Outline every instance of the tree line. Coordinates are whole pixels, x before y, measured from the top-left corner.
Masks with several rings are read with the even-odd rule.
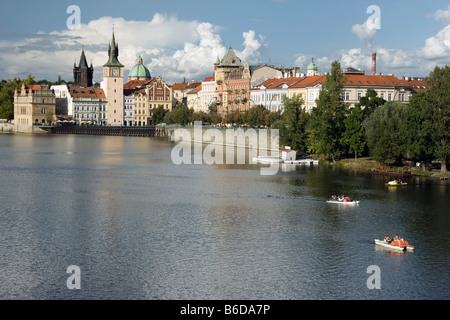
[[[331,72],[327,74],[314,109],[309,114],[302,107],[303,101],[300,97],[284,98],[285,110],[279,122],[273,125],[280,130],[281,139],[280,143],[291,146],[301,154],[316,154],[332,162],[345,157],[371,156],[380,163],[388,165],[401,165],[404,160],[426,163],[433,161],[440,161],[442,173],[447,171],[446,166],[450,159],[449,129],[450,107],[450,68],[446,66],[442,68],[436,67],[425,80],[427,84],[427,90],[419,92],[412,96],[409,103],[387,102],[378,96],[374,90],[368,89],[366,94],[353,109],[343,100],[343,76],[339,62],[335,61],[332,65]]]

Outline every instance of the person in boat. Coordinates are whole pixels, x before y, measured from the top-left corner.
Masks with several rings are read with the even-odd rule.
[[[337,200],[337,196],[336,195],[332,195],[331,199],[332,197],[332,200]]]
[[[389,244],[393,241],[392,240],[389,236],[385,236],[384,241]]]

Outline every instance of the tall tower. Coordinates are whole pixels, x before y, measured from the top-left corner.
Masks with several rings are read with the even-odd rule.
[[[118,44],[115,40],[114,30],[113,29],[111,44],[110,42],[108,53],[109,58],[107,63],[103,66],[104,70],[103,87],[107,100],[107,124],[114,126],[122,126],[124,123],[124,112],[123,105],[124,101],[123,92],[124,66],[118,60],[119,51]]]
[[[75,62],[73,71],[74,75],[74,84],[75,86],[86,87],[92,87],[93,83],[93,74],[94,70],[92,64],[92,62],[90,67],[88,66],[84,50],[84,48],[83,47],[80,59],[79,66],[77,67]]]

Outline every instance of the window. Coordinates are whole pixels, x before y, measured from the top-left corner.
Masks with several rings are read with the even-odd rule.
[[[405,93],[400,93],[399,96],[399,100],[401,101],[405,101]]]
[[[392,93],[388,93],[388,101],[392,101]]]
[[[348,92],[344,92],[344,100],[350,100],[350,92],[346,91]]]
[[[359,92],[357,94],[357,99],[360,100],[362,96],[362,94],[363,93]]]

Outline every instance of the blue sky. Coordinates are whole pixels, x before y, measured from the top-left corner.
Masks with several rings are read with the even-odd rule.
[[[299,0],[219,0],[111,1],[32,1],[24,0],[19,2],[2,2],[0,6],[0,79],[6,79],[16,76],[25,77],[30,73],[38,79],[56,80],[59,74],[67,81],[72,80],[73,61],[78,60],[83,44],[88,58],[95,66],[94,81],[101,81],[101,67],[106,61],[107,44],[110,39],[113,23],[120,49],[119,59],[129,71],[134,64],[137,56],[141,55],[153,76],[160,76],[170,83],[179,82],[183,80],[201,80],[213,73],[213,64],[217,56],[221,57],[230,45],[242,60],[248,60],[250,64],[265,63],[288,67],[299,66],[303,72],[313,57],[319,68],[319,73],[328,73],[332,61],[337,60],[341,62],[342,67],[351,66],[370,72],[371,52],[377,52],[377,71],[386,74],[392,73],[398,76],[426,76],[434,67],[450,64],[450,7],[448,1],[384,0],[303,1]],[[81,11],[81,28],[76,30],[68,30],[67,20],[71,15],[66,12],[69,5],[77,5]],[[371,4],[380,7],[380,30],[368,29],[365,24],[372,14],[366,11]]]

